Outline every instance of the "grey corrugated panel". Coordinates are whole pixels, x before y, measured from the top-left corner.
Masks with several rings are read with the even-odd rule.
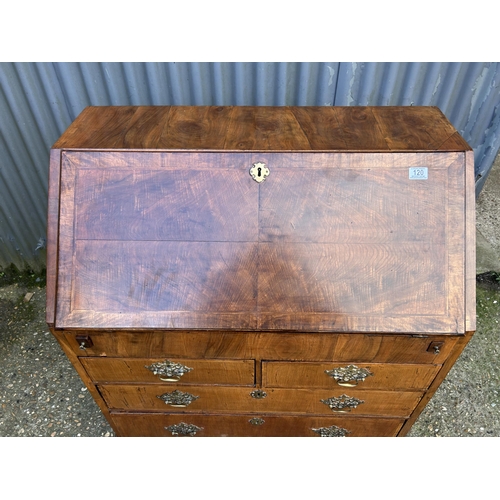
[[[78,114],[88,105],[410,105],[437,105],[474,149],[476,162],[477,192],[481,189],[500,147],[500,63],[400,62],[396,63],[330,62],[223,62],[75,63],[39,63],[0,63],[0,267],[15,263],[19,267],[43,268],[45,256],[42,249],[46,226],[48,155],[50,147]]]
[[[126,83],[127,93],[127,103],[134,105],[140,105],[143,103],[151,103],[153,102],[149,87],[152,86],[151,79],[148,78],[146,67],[143,63],[123,63],[122,65],[124,78]]]
[[[46,166],[39,160],[41,151],[46,152],[46,142],[51,140],[44,126],[44,112],[46,100],[37,95],[38,79],[32,67],[27,65],[5,64],[0,73],[0,136],[0,189],[1,209],[0,229],[1,255],[2,262],[14,262],[17,266],[36,260],[37,247],[43,246],[43,240],[45,236],[45,220],[47,183]]]
[[[476,192],[478,195],[500,148],[500,126],[499,122],[500,100],[499,80],[500,76],[500,63],[341,63],[335,105],[437,105],[474,149],[476,165],[476,175],[478,179]]]
[[[464,124],[463,128],[457,127],[474,149],[476,168],[476,194],[478,195],[482,188],[500,147],[500,63],[477,65],[475,79],[471,81],[472,85],[470,102],[467,114],[463,120]]]

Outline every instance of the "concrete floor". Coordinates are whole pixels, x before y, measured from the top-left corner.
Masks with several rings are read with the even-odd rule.
[[[0,436],[113,436],[112,430],[53,337],[49,334],[45,322],[45,289],[42,277],[25,276],[13,281],[3,280],[0,273]],[[494,282],[478,286],[478,327],[475,335],[412,429],[409,436],[500,436],[500,365],[498,361],[500,350],[500,292]],[[500,191],[500,156],[496,161],[477,202],[477,273],[493,271],[500,272],[500,207],[498,202]],[[28,301],[27,293],[33,294]]]
[[[487,179],[484,187],[477,200],[476,207],[477,263],[477,273],[492,271],[500,272],[500,155],[498,155]]]

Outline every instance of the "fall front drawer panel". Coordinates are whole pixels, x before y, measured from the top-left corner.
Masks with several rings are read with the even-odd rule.
[[[350,388],[355,387],[362,389],[413,390],[425,390],[436,376],[441,366],[437,365],[393,364],[366,364],[295,362],[262,362],[263,385],[267,387],[328,388],[341,386]]]
[[[344,417],[305,417],[266,415],[255,416],[251,415],[203,415],[195,414],[185,415],[139,414],[113,413],[112,418],[118,435],[129,436],[169,437],[173,436],[218,437],[226,436],[231,437],[243,436],[254,437],[293,437],[297,436],[308,437],[342,437],[361,437],[372,436],[389,437],[396,436],[405,420],[394,418]]]
[[[347,413],[359,415],[379,415],[408,417],[422,396],[421,392],[400,392],[394,391],[358,390],[354,395],[346,393],[345,388],[325,389],[271,389],[251,390],[239,387],[183,386],[179,387],[152,385],[147,386],[131,385],[111,385],[99,385],[100,391],[110,409],[119,410],[136,410],[195,412],[280,412],[318,414]]]
[[[190,384],[214,384],[243,385],[252,386],[255,382],[255,360],[250,360],[192,359],[158,358],[79,358],[92,380],[97,383],[113,383],[126,382],[157,383],[172,382]]]

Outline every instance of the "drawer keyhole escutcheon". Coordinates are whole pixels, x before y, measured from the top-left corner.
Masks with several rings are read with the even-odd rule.
[[[154,375],[158,375],[160,380],[168,382],[175,382],[179,381],[182,376],[187,373],[188,373],[194,369],[178,363],[167,360],[163,362],[154,363],[148,366],[145,366],[145,368],[151,371]]]
[[[354,365],[348,365],[348,366],[336,368],[331,370],[325,370],[325,373],[332,378],[337,381],[338,385],[348,387],[355,387],[359,382],[363,382],[367,376],[373,376],[372,372],[366,368],[361,368]]]
[[[165,402],[165,404],[169,405],[173,407],[186,407],[194,401],[200,397],[177,390],[174,391],[157,396],[157,398]]]
[[[251,397],[255,399],[262,399],[268,396],[266,392],[259,389],[257,390],[255,390],[250,393]]]
[[[177,435],[186,436],[194,436],[199,431],[203,430],[203,427],[199,427],[193,424],[187,424],[181,421],[181,423],[165,427],[165,430],[171,432],[172,436],[179,436]]]
[[[265,422],[265,420],[261,418],[253,418],[249,420],[249,423],[253,425],[258,426],[263,425]]]
[[[250,170],[250,174],[255,181],[260,183],[261,182],[262,182],[267,178],[270,173],[270,171],[266,164],[261,162],[258,162],[253,164],[252,168]]]

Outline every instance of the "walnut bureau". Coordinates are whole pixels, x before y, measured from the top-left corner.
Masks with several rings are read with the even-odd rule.
[[[87,107],[52,147],[50,159],[47,278],[47,324],[118,436],[404,436],[449,371],[475,330],[475,271],[474,168],[473,151],[436,107],[137,107]]]

